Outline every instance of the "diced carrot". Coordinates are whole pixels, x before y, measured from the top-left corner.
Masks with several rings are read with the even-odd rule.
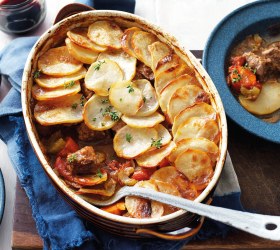
[[[126,209],[125,204],[122,200],[121,202],[119,202],[109,206],[103,207],[101,209],[109,213],[115,214],[117,215],[121,215]]]

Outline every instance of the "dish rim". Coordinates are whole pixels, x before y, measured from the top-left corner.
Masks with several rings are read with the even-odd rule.
[[[5,205],[5,187],[4,178],[0,167],[0,226],[3,218]]]

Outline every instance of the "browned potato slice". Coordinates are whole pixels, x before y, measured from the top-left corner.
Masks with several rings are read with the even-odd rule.
[[[159,95],[164,88],[169,84],[169,82],[180,76],[184,74],[188,74],[189,68],[184,64],[179,64],[159,74],[155,77],[155,82],[154,84],[156,92]]]
[[[174,136],[174,140],[176,143],[181,140],[183,139],[190,138],[196,138],[203,137],[212,141],[216,143],[217,144],[219,140],[220,133],[219,132],[219,128],[215,120],[210,119],[206,118],[193,117],[188,119],[178,127],[176,134]]]
[[[62,47],[53,48],[49,50],[39,57],[38,62],[38,69],[42,72],[47,75],[60,76],[69,75],[73,74],[77,72],[82,68],[83,64],[79,61],[75,59],[72,55],[70,55],[66,46],[62,46]]]
[[[151,67],[154,73],[159,61],[166,56],[170,54],[172,54],[172,50],[169,46],[162,42],[158,41],[157,41],[148,46],[148,50],[150,51],[151,55]]]
[[[182,173],[191,181],[193,181],[198,178],[204,176],[208,175],[210,174],[208,173],[213,171],[211,164],[211,161],[208,155],[204,152],[200,150],[194,149],[188,149],[180,154],[175,161],[175,167]]]
[[[145,79],[139,79],[132,82],[136,84],[136,85],[142,92],[143,104],[136,114],[136,116],[148,116],[152,114],[158,109],[159,105],[155,91],[153,87],[149,81]]]
[[[169,132],[162,124],[158,124],[155,128],[157,130],[158,134],[158,138],[159,138],[162,140],[160,141],[162,146],[164,146],[168,144],[171,140],[172,138]]]
[[[80,46],[74,43],[68,38],[66,38],[65,42],[68,50],[71,55],[76,59],[86,64],[90,64],[96,61],[97,57],[98,57],[99,53],[94,51]]]
[[[143,104],[143,99],[141,90],[137,88],[135,84],[133,82],[127,81],[123,81],[121,82],[117,82],[113,84],[112,85],[109,92],[109,97],[110,101],[116,109],[117,109],[125,115],[129,116],[133,116],[136,114]]]
[[[107,50],[107,47],[98,45],[90,40],[87,35],[88,31],[88,29],[86,28],[77,28],[69,31],[67,33],[68,38],[73,42],[78,45],[85,48],[90,49],[96,52],[101,52]]]
[[[122,47],[123,50],[131,56],[136,58],[136,54],[134,52],[133,48],[131,46],[131,41],[132,35],[133,35],[135,31],[140,31],[142,30],[137,27],[133,27],[126,29],[124,32],[121,43]]]
[[[109,51],[101,53],[100,54],[98,58],[98,60],[109,59],[117,63],[123,72],[124,78],[123,80],[127,80],[125,81],[131,80],[134,78],[136,71],[136,64],[137,60],[136,58],[131,56],[125,52],[121,50],[118,50],[114,51]]]
[[[32,90],[32,96],[37,100],[48,100],[55,99],[59,97],[67,96],[72,95],[78,93],[81,89],[79,81],[74,82],[74,80],[71,84],[60,87],[49,89],[47,88],[43,88],[36,84],[37,85],[33,85]]]
[[[37,78],[35,78],[35,82],[40,86],[44,88],[55,88],[64,86],[69,84],[74,81],[77,81],[85,77],[86,73],[86,70],[83,66],[80,70],[73,74],[65,76],[59,77],[50,76],[42,74]]]
[[[151,58],[151,54],[149,50],[148,51],[148,46],[157,41],[157,37],[153,34],[148,32],[142,31],[135,31],[132,36],[131,39],[131,45],[138,60],[142,61],[144,64],[150,67],[151,67],[152,62]]]
[[[155,183],[157,187],[160,192],[165,193],[172,195],[181,197],[181,195],[176,186],[172,183],[164,182],[165,181],[154,180],[154,184]]]
[[[105,46],[111,48],[120,49],[121,47],[121,41],[123,34],[123,32],[119,26],[115,23],[107,21],[97,21],[95,22],[89,26],[88,31],[88,36],[90,40],[97,44],[101,46]]]
[[[167,114],[169,119],[172,124],[176,115],[177,115],[183,110],[197,103],[206,101],[207,103],[209,99],[209,98],[207,93],[201,88],[197,86],[193,85],[187,85],[185,86],[180,88],[176,90],[170,99],[170,100],[167,107]]]
[[[112,106],[108,98],[109,97],[102,97],[97,95],[93,95],[86,103],[84,107],[83,116],[85,124],[91,129],[100,131],[109,129],[113,127],[119,120],[121,116],[121,113]]]
[[[257,99],[254,101],[246,99],[245,97],[241,95],[239,96],[239,100],[242,106],[250,112],[257,115],[264,115],[269,114],[279,109],[280,109],[280,83],[276,81],[268,81],[262,85],[262,89]]]
[[[189,149],[198,149],[203,151],[208,154],[211,160],[212,164],[213,165],[217,160],[217,158],[219,154],[219,149],[217,145],[213,142],[205,138],[186,138],[188,139],[183,139],[179,141],[176,143],[177,147],[171,153],[168,158],[170,162],[174,162],[181,153]]]
[[[50,125],[63,124],[68,124],[81,122],[83,119],[82,112],[83,108],[80,104],[82,96],[81,94],[76,94],[71,96],[59,98],[52,100],[44,101],[40,101],[35,105],[34,112],[34,116],[37,121],[42,125],[46,126]]]
[[[130,215],[135,218],[158,218],[162,216],[164,212],[164,208],[162,204],[156,201],[150,201],[146,199],[138,197],[131,196],[127,196],[126,198],[125,196],[125,205]],[[139,181],[135,186],[139,187],[152,189],[157,191],[157,189],[156,185],[148,181]]]
[[[173,53],[168,55],[167,55],[159,60],[159,61],[155,69],[155,76],[156,76],[161,73],[167,70],[175,67],[180,64],[184,64],[184,63],[177,54]]]
[[[198,103],[181,111],[178,115],[175,116],[174,121],[172,128],[172,134],[175,135],[178,128],[181,124],[185,122],[188,118],[195,117],[207,117],[211,119],[216,119],[216,112],[212,106],[206,103],[202,102],[200,103]]]
[[[114,138],[113,143],[114,149],[116,153],[119,157],[121,157],[129,159],[134,158],[142,153],[143,153],[148,150],[151,146],[152,137],[153,138],[157,138],[158,135],[156,129],[152,128],[133,128],[126,125],[122,129],[118,130]]]
[[[193,84],[193,77],[188,75],[189,74],[186,74],[182,75],[169,82],[167,86],[162,90],[159,96],[159,103],[161,108],[163,112],[166,112],[168,104],[172,96],[176,90],[189,84]]]
[[[143,117],[141,116],[127,116],[125,115],[121,118],[125,123],[131,127],[139,128],[152,127],[160,123],[165,119],[163,115],[162,115],[157,112],[154,113],[148,116]]]
[[[113,61],[108,59],[103,59],[105,60],[98,61],[92,64],[89,68],[86,74],[85,79],[85,86],[90,90],[92,90],[97,94],[101,96],[108,96],[109,94],[109,90],[112,84],[123,80],[123,73],[117,63]]]
[[[171,141],[168,145],[160,148],[158,148],[152,151],[149,151],[140,155],[141,156],[136,157],[136,161],[139,166],[146,167],[154,167],[159,165],[159,163],[161,163],[163,159],[169,155],[176,146],[176,144],[175,143]]]

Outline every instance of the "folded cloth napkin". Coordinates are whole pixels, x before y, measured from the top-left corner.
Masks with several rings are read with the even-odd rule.
[[[33,216],[36,223],[37,229],[44,242],[44,249],[70,249],[78,247],[82,249],[179,249],[189,240],[173,241],[161,240],[157,239],[137,240],[132,240],[115,236],[96,228],[96,227],[80,218],[77,214],[62,198],[49,181],[33,151],[28,139],[21,111],[21,97],[20,93],[21,79],[24,65],[29,52],[35,42],[39,38],[35,37],[15,39],[5,48],[0,53],[0,72],[2,76],[6,77],[12,86],[11,90],[0,104],[0,138],[7,144],[9,156],[14,167],[22,187],[23,187],[30,201]],[[228,156],[220,181],[215,192],[213,205],[242,210],[240,202],[240,190],[236,176],[229,156]],[[225,235],[229,228],[222,224],[207,219],[204,226],[196,237],[200,239],[205,239],[215,235]],[[116,2],[123,2],[122,6],[123,10],[130,11],[134,11],[134,1],[95,0],[93,7],[98,8],[102,8],[117,7]],[[88,5],[91,2],[86,1]]]

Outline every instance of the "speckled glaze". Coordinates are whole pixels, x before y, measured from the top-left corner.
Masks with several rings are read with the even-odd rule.
[[[83,26],[87,26],[97,20],[110,20],[116,22],[122,27],[127,27],[136,26],[157,35],[159,39],[168,44],[173,48],[178,55],[190,65],[194,67],[198,75],[205,90],[209,93],[213,107],[217,110],[217,120],[221,129],[220,150],[220,155],[215,170],[213,178],[207,187],[196,200],[198,202],[210,202],[212,194],[219,178],[225,161],[227,146],[227,127],[226,118],[222,103],[218,93],[212,81],[196,58],[187,50],[178,44],[177,40],[170,35],[164,32],[158,27],[149,23],[140,17],[125,12],[113,11],[90,11],[77,14],[67,18],[59,22],[46,32],[42,36],[34,46],[30,53],[25,66],[22,85],[22,101],[23,113],[28,134],[31,143],[37,156],[41,162],[42,166],[56,188],[68,202],[79,214],[99,227],[118,235],[135,238],[144,237],[148,235],[171,239],[176,239],[185,238],[197,232],[202,223],[198,216],[185,211],[178,211],[174,213],[160,218],[142,219],[137,219],[118,216],[101,210],[82,199],[66,186],[54,172],[47,159],[42,151],[41,143],[32,120],[32,110],[30,109],[31,89],[33,82],[32,76],[36,68],[36,64],[38,57],[50,48],[60,44],[66,36],[67,31],[76,27]],[[193,225],[197,227],[189,232],[171,236],[164,233],[177,230]]]
[[[280,23],[280,16],[279,12],[280,8],[280,1],[276,0],[267,1],[257,1],[237,9],[224,18],[215,28],[208,39],[203,56],[203,65],[215,84],[222,99],[226,113],[229,117],[249,132],[273,142],[280,143],[280,120],[276,123],[267,123],[256,117],[243,108],[232,94],[226,83],[226,75],[227,73],[226,64],[230,50],[239,42],[243,40],[247,35],[254,34],[262,34],[267,32],[267,28],[271,25]]]

